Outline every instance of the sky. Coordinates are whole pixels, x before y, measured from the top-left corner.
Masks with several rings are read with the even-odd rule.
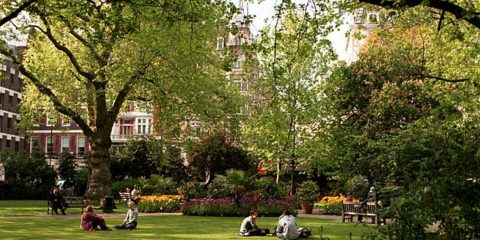
[[[276,5],[277,0],[266,0],[259,4],[257,3],[250,3],[244,6],[246,12],[248,7],[248,14],[255,15],[253,23],[254,27],[254,31],[257,31],[262,28],[265,24],[264,19],[271,18],[275,13],[274,9],[275,3]],[[346,37],[345,36],[346,32],[348,29],[348,24],[346,23],[341,26],[339,31],[331,33],[328,37],[331,42],[333,47],[341,60],[345,60]],[[231,0],[236,4],[238,4],[239,0]]]

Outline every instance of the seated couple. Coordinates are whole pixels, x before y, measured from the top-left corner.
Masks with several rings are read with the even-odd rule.
[[[94,209],[92,205],[88,205],[85,209],[85,211],[81,217],[81,223],[80,227],[87,231],[106,230],[111,230],[106,224],[103,217],[95,214]],[[136,208],[135,202],[129,202],[128,207],[129,205],[129,209],[127,215],[122,224],[115,227],[118,229],[123,229],[132,230],[137,227],[138,212]]]
[[[303,228],[297,229],[295,217],[287,210],[283,210],[282,214],[279,218],[278,224],[276,225],[274,235],[282,239],[289,239],[307,238],[311,236],[311,231]],[[246,217],[243,221],[241,226],[239,235],[244,236],[264,236],[270,233],[269,229],[260,229],[256,223],[257,213],[255,210],[252,210],[249,217]]]

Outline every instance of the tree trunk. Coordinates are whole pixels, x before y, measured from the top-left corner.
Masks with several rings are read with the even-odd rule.
[[[112,192],[111,185],[110,157],[109,149],[111,144],[110,134],[98,134],[98,132],[95,136],[89,137],[90,149],[88,162],[89,174],[89,179],[87,189],[87,191],[85,195],[87,199],[94,200],[98,200],[106,196],[110,196]]]

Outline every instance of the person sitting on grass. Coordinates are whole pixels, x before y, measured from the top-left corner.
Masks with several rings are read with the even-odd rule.
[[[87,205],[85,209],[85,211],[81,217],[81,223],[80,227],[87,231],[106,230],[110,230],[112,229],[108,228],[103,217],[99,216],[94,213],[94,209],[92,205]]]
[[[282,211],[282,215],[279,218],[278,224],[277,225],[275,229],[275,233],[274,234],[281,239],[287,239],[289,240],[301,238],[307,238],[311,236],[311,230],[302,228],[299,228],[297,231],[296,221],[295,217],[290,213],[290,211],[286,209]]]
[[[254,209],[250,212],[250,216],[246,217],[242,222],[240,229],[239,235],[244,236],[264,236],[268,234],[269,233],[269,229],[262,229],[258,228],[257,223],[256,225],[257,213]]]
[[[137,227],[138,211],[136,208],[136,204],[132,201],[129,201],[128,204],[129,209],[125,218],[122,224],[123,225],[118,225],[114,228],[121,229],[132,230],[136,228]]]

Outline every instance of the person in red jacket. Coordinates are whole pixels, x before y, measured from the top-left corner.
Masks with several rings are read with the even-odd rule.
[[[112,229],[108,228],[103,217],[99,216],[94,213],[94,209],[92,205],[88,205],[85,209],[85,211],[81,217],[81,226],[84,230],[88,231],[105,230],[110,230]]]

